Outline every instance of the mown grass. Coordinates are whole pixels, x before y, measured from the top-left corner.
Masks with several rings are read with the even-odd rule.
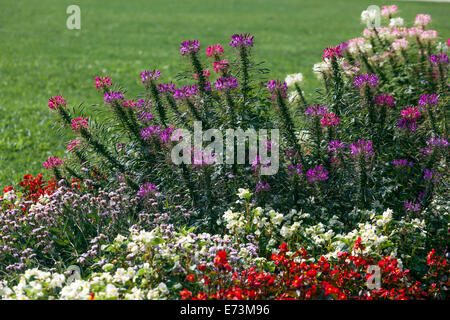
[[[113,79],[129,89],[130,95],[141,92],[138,76],[140,70],[158,68],[164,73],[163,81],[172,80],[178,70],[181,60],[178,50],[179,42],[188,39],[198,39],[204,46],[216,43],[227,44],[232,33],[250,32],[256,36],[255,54],[258,60],[264,60],[273,77],[284,78],[287,73],[302,72],[305,77],[305,90],[312,90],[317,84],[311,69],[313,64],[319,60],[323,48],[360,35],[363,27],[360,23],[360,13],[371,4],[385,5],[391,3],[361,0],[300,0],[191,0],[187,1],[155,0],[148,1],[130,0],[82,0],[48,0],[32,1],[2,0],[0,16],[0,186],[16,182],[26,173],[36,174],[43,171],[42,162],[50,155],[63,156],[66,139],[56,132],[53,118],[47,107],[48,97],[62,93],[71,105],[97,103],[102,100],[93,88],[93,78],[97,75],[110,74]],[[398,2],[401,15],[409,25],[417,12],[432,14],[434,28],[445,38],[450,34],[449,3]],[[66,25],[66,7],[75,3],[81,7],[81,30],[67,30]]]

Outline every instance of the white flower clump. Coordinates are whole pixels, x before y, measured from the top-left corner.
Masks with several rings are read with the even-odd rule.
[[[363,10],[361,14],[361,21],[362,23],[367,25],[372,24],[376,21],[378,13],[377,10]]]
[[[402,27],[404,24],[404,19],[400,17],[396,17],[398,18],[391,18],[390,20],[389,27]]]
[[[293,87],[296,83],[300,83],[303,81],[303,77],[302,73],[298,73],[296,74],[290,74],[286,76],[285,80],[287,87]]]

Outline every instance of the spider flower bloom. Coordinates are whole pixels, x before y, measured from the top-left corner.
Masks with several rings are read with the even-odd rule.
[[[253,47],[253,42],[254,36],[246,33],[241,33],[243,34],[234,34],[230,43],[228,44],[232,47]]]
[[[289,87],[293,87],[296,83],[300,83],[303,81],[303,77],[302,73],[299,73],[295,74],[290,74],[286,76],[285,81],[289,89]]]
[[[392,163],[396,168],[400,168],[413,167],[414,163],[405,159],[395,159],[397,160],[393,160]]]
[[[353,83],[356,87],[361,88],[365,85],[369,85],[371,87],[376,87],[378,84],[378,80],[379,82],[378,76],[374,74],[362,74],[356,76]]]
[[[221,72],[220,71],[229,69],[230,66],[228,60],[223,60],[219,61],[214,61],[213,66],[213,70],[217,73]]]
[[[172,134],[175,130],[174,126],[173,128],[172,126],[161,131],[160,136],[161,142],[165,144],[167,144],[170,140],[170,138]]]
[[[413,120],[421,117],[420,111],[419,111],[418,107],[405,107],[401,112],[401,116],[408,119]]]
[[[137,114],[137,120],[145,122],[145,121],[149,121],[153,120],[153,114],[148,112],[141,112]]]
[[[440,138],[438,137],[433,137],[427,140],[427,143],[431,148],[436,147],[448,147],[449,145],[449,144],[445,137]]]
[[[398,51],[400,51],[408,48],[408,42],[406,38],[402,38],[400,39],[395,39],[392,45],[393,50]]]
[[[161,72],[158,70],[154,70],[150,71],[146,70],[142,72],[141,71],[140,75],[142,83],[145,84],[152,80],[156,80],[161,76]]]
[[[53,110],[61,106],[65,106],[66,104],[66,100],[60,95],[61,96],[57,96],[51,97],[48,101],[48,107]]]
[[[159,137],[162,131],[160,126],[151,126],[149,127],[148,127],[141,129],[141,137],[142,137],[144,141],[148,141],[154,137]]]
[[[258,181],[255,188],[255,192],[258,193],[262,192],[263,191],[267,191],[271,189],[269,188],[271,188],[269,183],[263,183],[262,181]]]
[[[338,140],[334,140],[330,142],[328,146],[328,151],[331,152],[335,154],[339,154],[345,147],[345,143]]]
[[[141,185],[139,190],[137,194],[139,198],[147,198],[151,195],[156,194],[157,190],[158,192],[158,187],[155,185],[151,183],[147,183],[142,185]]]
[[[372,141],[367,141],[360,139],[356,142],[353,142],[350,146],[351,151],[351,155],[355,158],[356,158],[363,155],[367,158],[368,158],[374,155],[373,144],[372,146]]]
[[[305,109],[305,114],[309,116],[321,116],[325,115],[328,111],[328,110],[326,105],[322,106],[314,105],[312,106],[310,106]]]
[[[43,163],[43,167],[46,169],[56,168],[60,166],[64,163],[64,160],[59,159],[58,157],[54,157],[51,156]]]
[[[294,175],[298,175],[302,174],[303,171],[302,164],[292,165],[292,164],[287,167],[289,172],[288,174],[291,176]]]
[[[393,15],[398,13],[398,9],[396,5],[392,5],[388,6],[382,6],[381,12],[381,16],[385,17],[389,17]]]
[[[173,94],[173,93],[175,89],[175,85],[172,83],[168,83],[170,84],[158,84],[158,89],[160,94],[164,94],[169,93]]]
[[[322,116],[322,117],[320,121],[322,127],[332,127],[337,126],[340,122],[341,121],[334,113],[328,112]]]
[[[198,93],[198,89],[196,85],[190,85],[185,86],[181,89],[174,89],[173,93],[173,97],[176,99],[180,100],[186,98],[188,98],[197,94]]]
[[[446,53],[442,53],[442,54],[431,55],[429,59],[434,64],[447,64],[449,63],[449,59]]]
[[[430,106],[437,106],[439,102],[438,99],[437,94],[424,94],[420,97],[419,101],[419,105],[423,107]]]
[[[180,52],[183,56],[187,54],[197,53],[200,49],[200,45],[198,40],[188,40],[190,41],[186,41],[182,42],[180,48],[179,46]]]
[[[415,213],[420,212],[421,208],[421,205],[419,203],[415,203],[412,201],[405,201],[404,206],[404,207],[406,211],[410,211]]]
[[[133,100],[127,100],[123,102],[122,106],[126,108],[135,108],[137,106],[137,102],[136,102]]]
[[[394,107],[395,105],[395,101],[392,95],[378,95],[374,100],[375,104],[382,106]]]
[[[106,92],[104,95],[104,102],[105,104],[109,103],[113,103],[116,101],[120,101],[124,100],[124,95],[119,92],[121,91],[116,91],[118,92]]]
[[[86,129],[88,129],[88,118],[84,118],[78,117],[74,119],[72,119],[72,129],[73,131],[77,131],[81,129],[81,128]]]
[[[237,80],[236,78],[228,77],[222,77],[215,81],[214,85],[216,89],[216,90],[223,91],[230,91],[230,90],[238,88],[239,84],[238,86]]]
[[[75,149],[82,143],[81,140],[76,139],[76,140],[69,141],[69,142],[67,146],[67,151],[70,151]]]
[[[443,175],[440,173],[439,172],[428,169],[425,169],[424,172],[424,177],[423,175],[424,180],[429,181],[433,182],[431,183],[435,183],[437,182],[441,179]]]
[[[323,57],[324,59],[341,58],[342,56],[341,47],[339,46],[335,46],[337,47],[327,47],[327,48],[323,50]]]
[[[211,58],[212,57],[220,57],[224,52],[224,51],[223,47],[219,44],[215,45],[214,45],[207,47],[206,51],[206,55]]]
[[[275,93],[279,92],[282,97],[285,98],[286,98],[287,86],[286,82],[281,82],[277,80],[270,80],[267,85],[267,88],[271,94],[271,98],[276,100],[277,94]]]
[[[103,77],[96,77],[95,80],[95,88],[97,89],[102,88],[106,88],[111,86],[112,84],[111,78],[107,75]]]
[[[307,178],[310,183],[313,183],[319,181],[324,181],[328,179],[328,172],[323,166],[317,165],[315,167],[308,170],[307,173]]]
[[[401,115],[403,118],[398,121],[397,125],[399,128],[406,129],[411,131],[415,131],[417,128],[416,120],[421,117],[421,113],[417,107],[406,107],[401,111]]]
[[[424,26],[428,25],[431,21],[431,16],[427,14],[418,14],[415,19],[414,25],[415,24],[417,26]]]
[[[208,69],[204,69],[206,70],[203,70],[203,74],[205,78],[205,79],[209,78],[211,74],[209,70]],[[193,75],[194,79],[198,80],[199,78],[197,73],[194,73]]]
[[[423,31],[420,35],[420,40],[424,41],[437,38],[438,34],[437,31],[433,30],[425,30],[427,31]]]

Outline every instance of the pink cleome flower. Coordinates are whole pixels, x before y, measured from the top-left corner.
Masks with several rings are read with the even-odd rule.
[[[414,24],[418,26],[423,26],[428,25],[431,21],[431,16],[427,14],[418,14],[415,19],[415,23]]]
[[[53,157],[51,156],[43,163],[43,167],[46,169],[56,168],[64,163],[64,160],[59,159],[58,157]]]
[[[337,126],[340,122],[341,121],[335,114],[331,112],[326,112],[322,117],[320,121],[322,127]]]
[[[76,148],[81,144],[81,140],[76,139],[76,140],[69,141],[68,145],[67,146],[67,151],[70,151]]]
[[[214,45],[207,47],[206,52],[207,56],[211,58],[212,57],[218,57],[222,55],[224,51],[223,47],[219,44],[215,45]]]
[[[60,106],[64,106],[66,105],[66,101],[60,94],[59,96],[55,96],[50,98],[48,102],[48,107],[53,110]]]
[[[72,129],[73,131],[77,131],[81,129],[81,128],[86,129],[88,129],[88,118],[84,118],[78,117],[74,119],[72,119]]]
[[[396,5],[391,5],[389,6],[383,6],[381,10],[381,16],[386,17],[392,16],[393,15],[397,13],[398,13],[398,9]]]
[[[111,86],[112,84],[111,78],[107,75],[103,77],[96,77],[95,80],[95,88],[97,89],[101,88],[105,88]]]

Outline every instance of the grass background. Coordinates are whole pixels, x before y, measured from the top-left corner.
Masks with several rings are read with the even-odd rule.
[[[322,49],[360,35],[363,27],[360,23],[360,13],[372,4],[387,5],[393,3],[374,0],[190,0],[151,0],[147,1],[129,0],[39,0],[0,0],[0,187],[17,182],[26,173],[37,174],[43,171],[42,162],[50,155],[64,156],[66,138],[61,137],[55,130],[53,117],[47,107],[48,97],[62,93],[70,105],[100,103],[102,99],[93,88],[94,76],[109,74],[113,80],[128,88],[131,95],[142,91],[138,78],[140,70],[158,68],[163,72],[162,82],[172,80],[182,62],[178,49],[179,43],[189,39],[198,39],[203,46],[220,43],[227,47],[231,34],[247,32],[255,35],[256,44],[254,52],[258,60],[266,61],[266,66],[271,69],[271,77],[283,79],[287,73],[303,72],[306,90],[311,90],[318,84],[312,72],[312,65],[321,59]],[[450,35],[450,3],[398,2],[401,16],[410,27],[417,12],[431,14],[433,21],[432,26],[444,39]],[[75,3],[81,7],[81,30],[67,30],[66,25],[66,7]]]

